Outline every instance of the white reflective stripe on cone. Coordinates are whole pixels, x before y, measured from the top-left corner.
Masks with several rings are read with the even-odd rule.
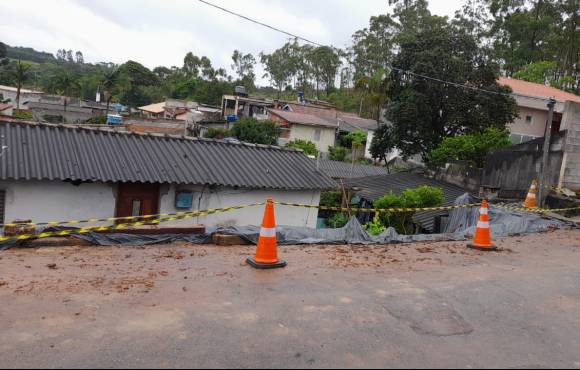
[[[488,208],[481,208],[480,210],[480,214],[483,215],[488,215],[489,213],[489,212]]]
[[[535,199],[536,198],[536,194],[530,193],[528,194],[528,198],[534,198]]]
[[[488,222],[481,221],[479,222],[478,223],[477,227],[481,229],[489,229],[490,227],[490,223]]]
[[[260,235],[262,237],[276,237],[276,228],[261,228]]]

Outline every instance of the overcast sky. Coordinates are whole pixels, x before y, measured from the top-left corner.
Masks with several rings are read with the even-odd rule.
[[[231,55],[235,49],[257,54],[263,51],[269,52],[281,46],[288,38],[283,35],[216,10],[194,0],[18,0],[14,1],[0,1],[0,41],[13,46],[26,46],[55,54],[58,49],[63,48],[82,51],[87,62],[108,62],[123,63],[130,59],[140,62],[148,67],[182,65],[184,56],[189,50],[198,56],[207,55],[216,66],[227,68],[230,73]],[[351,36],[354,32],[367,26],[369,17],[390,11],[386,0],[209,0],[214,3],[324,44],[331,44],[337,47],[349,45]],[[452,16],[464,0],[430,0],[432,13]]]

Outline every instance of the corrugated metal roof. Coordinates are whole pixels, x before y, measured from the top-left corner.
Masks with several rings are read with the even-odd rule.
[[[321,171],[323,171],[329,176],[335,179],[350,179],[380,175],[388,175],[389,173],[386,168],[382,167],[363,165],[355,165],[354,169],[351,163],[342,162],[320,159],[319,167]]]
[[[314,126],[329,127],[334,128],[338,127],[336,120],[330,120],[325,118],[319,117],[310,114],[298,113],[289,111],[270,109],[268,111],[272,114],[276,115],[289,122],[295,124],[309,125]]]
[[[351,127],[355,129],[359,129],[369,131],[374,131],[378,130],[379,126],[376,120],[367,119],[356,116],[343,113],[338,113],[338,119],[341,126],[346,125]]]
[[[351,188],[361,189],[356,191],[357,195],[366,200],[373,202],[391,192],[395,194],[399,195],[408,189],[416,188],[422,186],[430,186],[440,188],[444,191],[444,201],[443,206],[448,206],[453,205],[458,198],[468,192],[463,188],[444,182],[428,178],[420,174],[415,173],[405,172],[382,176],[375,176],[350,180],[346,184]],[[450,211],[435,211],[433,212],[423,212],[417,213],[414,217],[414,221],[425,229],[432,232],[434,228],[435,217],[445,215]]]
[[[288,190],[333,188],[337,185],[324,173],[316,170],[315,164],[301,152],[274,147],[243,144],[230,144],[220,141],[159,135],[112,132],[98,129],[74,128],[52,125],[21,123],[4,123],[0,122],[0,136],[3,140],[2,145],[7,147],[0,159],[0,180],[58,180],[114,182],[164,183],[226,186],[253,189],[283,189]]]

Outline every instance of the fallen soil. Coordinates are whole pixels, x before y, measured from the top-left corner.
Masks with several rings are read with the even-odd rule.
[[[464,242],[423,243],[379,246],[313,246],[280,248],[280,256],[290,264],[285,270],[255,271],[244,260],[255,252],[254,246],[226,247],[177,244],[148,247],[54,247],[0,251],[0,366],[6,368],[82,367],[133,368],[247,367],[270,368],[305,367],[348,367],[371,368],[398,367],[509,367],[580,368],[580,230],[564,230],[535,235],[507,238],[497,242],[501,250],[490,254],[467,249]]]

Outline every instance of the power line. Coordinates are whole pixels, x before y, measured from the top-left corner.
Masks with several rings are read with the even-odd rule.
[[[551,101],[553,99],[514,93],[504,93],[483,89],[468,85],[451,82],[409,71],[389,65],[388,68],[403,73],[431,81],[447,85],[470,90],[477,92],[509,97],[518,97],[542,101]],[[320,47],[327,47],[327,46],[289,32],[267,24],[249,17],[232,11],[204,0],[198,0],[199,2],[248,21],[270,29],[272,30]]]
[[[230,14],[241,18],[248,21],[270,29],[275,31],[281,33],[317,46],[321,47],[326,46],[319,43],[315,42],[303,37],[299,36],[278,28],[259,21],[243,15],[229,10],[217,5],[204,0],[197,0],[200,2],[207,5]]]

